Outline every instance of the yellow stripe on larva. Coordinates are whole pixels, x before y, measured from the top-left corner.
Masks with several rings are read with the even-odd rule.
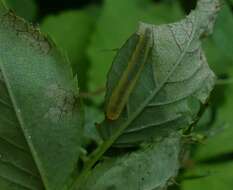
[[[126,104],[131,93],[134,88],[137,81],[146,62],[152,45],[151,46],[152,34],[152,29],[148,27],[148,28],[145,29],[144,33],[140,34],[138,34],[139,38],[138,42],[136,46],[133,50],[126,69],[123,73],[119,81],[113,90],[107,105],[106,112],[107,118],[111,120],[117,120],[120,115]]]

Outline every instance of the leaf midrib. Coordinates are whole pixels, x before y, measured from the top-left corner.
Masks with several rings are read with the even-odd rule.
[[[23,188],[28,190],[32,190],[31,187],[24,184],[21,184],[21,183],[14,180],[8,178],[0,175],[0,178],[4,179],[3,180],[8,182],[12,184],[12,183]]]
[[[39,159],[38,158],[37,154],[29,138],[30,134],[26,134],[26,131],[23,129],[26,129],[24,122],[22,118],[20,110],[18,107],[17,102],[12,91],[10,83],[5,70],[4,68],[4,64],[2,63],[0,63],[0,70],[1,70],[4,81],[13,107],[12,107],[16,115],[18,122],[19,125],[31,153],[31,155],[35,163],[41,178],[42,183],[45,188],[45,189],[49,189],[46,186],[48,183],[43,175],[44,172],[42,170],[41,164]],[[2,58],[0,61],[3,62],[4,62]]]

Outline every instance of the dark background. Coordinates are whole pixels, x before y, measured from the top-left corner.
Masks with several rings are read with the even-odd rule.
[[[47,14],[52,13],[56,13],[62,10],[73,9],[79,9],[88,5],[91,4],[101,5],[102,4],[102,0],[36,0],[39,7],[39,17],[44,16]],[[195,7],[196,1],[197,0],[180,0],[180,2],[182,5],[185,11],[188,12]],[[163,0],[154,0],[154,2],[158,2],[165,1]],[[170,0],[165,0],[166,1],[172,1]]]

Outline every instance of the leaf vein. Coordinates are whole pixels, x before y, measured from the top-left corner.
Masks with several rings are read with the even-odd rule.
[[[0,162],[1,162],[6,165],[8,165],[22,172],[26,173],[26,174],[31,176],[37,179],[39,179],[38,175],[37,175],[34,173],[33,173],[27,169],[23,167],[9,161],[3,160],[1,157]]]
[[[10,120],[5,117],[0,117],[0,122],[2,119],[2,122],[5,122],[12,126],[16,127],[17,125],[18,124]]]
[[[6,181],[18,186],[20,186],[20,187],[25,189],[28,190],[37,190],[24,184],[21,184],[21,183],[8,178],[0,174],[0,178],[1,178]]]
[[[29,154],[28,150],[21,146],[12,141],[1,136],[0,135],[0,139],[10,145],[14,147],[15,148],[19,149],[19,150],[24,152],[28,154]]]
[[[6,101],[1,98],[0,99],[0,103],[5,106],[12,109],[13,108],[12,105],[8,104]]]
[[[154,127],[165,124],[166,123],[178,120],[179,119],[184,116],[181,114],[179,114],[174,117],[174,118],[163,121],[159,123],[154,123],[143,125],[137,128],[133,128],[125,131],[125,133],[131,133],[139,131],[147,128]]]

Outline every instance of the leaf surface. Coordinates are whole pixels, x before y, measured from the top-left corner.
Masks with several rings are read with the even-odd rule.
[[[82,110],[79,101],[76,97],[78,92],[77,83],[73,78],[70,66],[55,48],[52,42],[48,41],[40,32],[40,31],[27,23],[22,19],[16,16],[5,8],[0,0],[0,114],[0,187],[5,190],[24,189],[32,189],[63,190],[72,180],[72,176],[76,174],[76,165],[79,158],[80,146],[82,138]]]

